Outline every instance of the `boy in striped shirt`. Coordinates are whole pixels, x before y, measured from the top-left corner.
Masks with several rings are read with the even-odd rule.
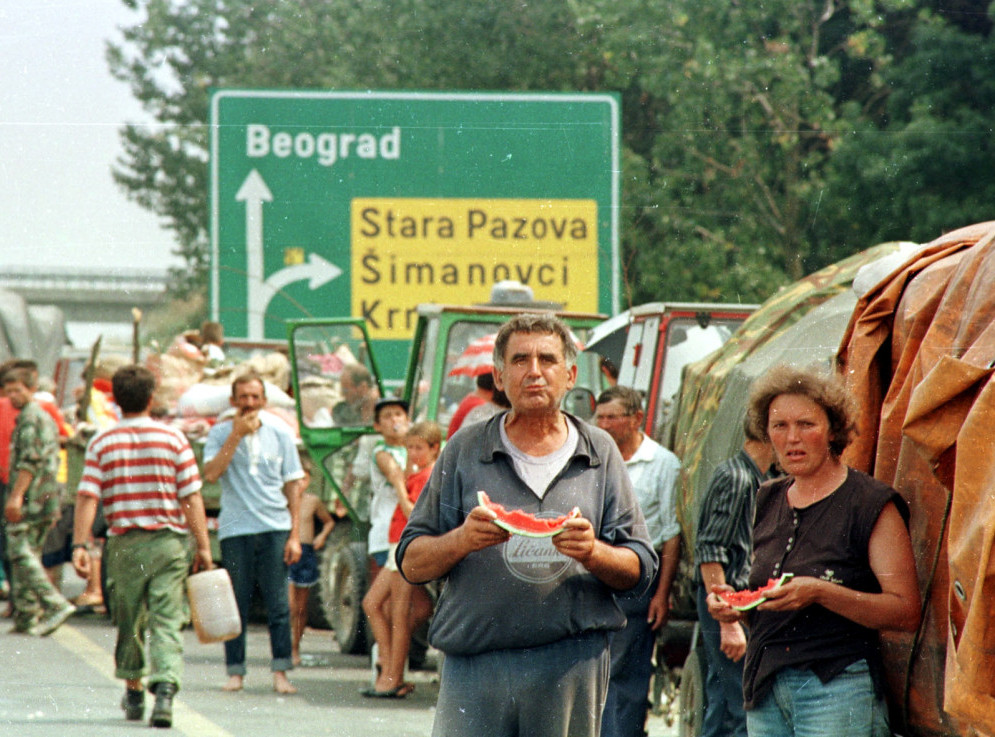
[[[74,526],[73,563],[80,576],[88,576],[90,565],[86,542],[98,505],[102,501],[109,529],[104,557],[110,606],[119,632],[115,651],[116,675],[127,683],[123,706],[127,720],[142,720],[144,713],[143,677],[148,674],[148,687],[156,696],[150,720],[154,727],[172,726],[172,699],[179,687],[182,668],[182,628],[185,623],[184,586],[190,563],[188,533],[192,533],[196,546],[193,570],[213,568],[197,463],[187,439],[178,431],[149,417],[149,411],[156,378],[142,366],[124,366],[112,378],[113,394],[123,416],[119,424],[94,436],[87,448],[83,474],[78,487]],[[149,667],[144,653],[145,627],[149,626]]]

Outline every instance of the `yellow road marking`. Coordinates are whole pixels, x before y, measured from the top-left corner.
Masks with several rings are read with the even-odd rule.
[[[63,625],[50,636],[65,649],[82,659],[89,665],[110,681],[117,683],[122,682],[114,676],[113,655],[104,650],[92,640],[70,625]],[[174,699],[174,720],[172,728],[177,732],[192,737],[235,737],[231,733],[216,724],[198,712],[186,706],[178,699]]]

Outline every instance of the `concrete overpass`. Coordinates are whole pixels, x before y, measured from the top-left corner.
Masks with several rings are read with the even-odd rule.
[[[67,321],[83,323],[130,323],[132,319],[132,308],[136,307],[144,311],[163,302],[166,297],[167,275],[166,270],[138,269],[93,269],[62,267],[0,266],[0,288],[18,293],[31,305],[53,305],[62,309]]]

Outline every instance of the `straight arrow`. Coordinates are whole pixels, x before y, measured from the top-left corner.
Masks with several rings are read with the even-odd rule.
[[[263,202],[271,202],[274,198],[259,172],[253,168],[236,194],[235,200],[246,203],[246,259],[248,319],[247,334],[248,339],[262,339],[264,335],[264,317],[266,300],[263,288],[264,276],[263,253]]]

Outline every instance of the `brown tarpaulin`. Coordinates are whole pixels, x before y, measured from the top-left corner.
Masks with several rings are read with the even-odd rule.
[[[860,435],[845,454],[845,461],[893,485],[911,504],[911,529],[924,605],[923,623],[916,635],[889,633],[882,637],[893,707],[916,735],[995,733],[995,562],[991,554],[995,523],[995,391],[989,383],[995,352],[995,222],[963,228],[934,241],[859,301],[837,357],[846,382],[861,404]]]

